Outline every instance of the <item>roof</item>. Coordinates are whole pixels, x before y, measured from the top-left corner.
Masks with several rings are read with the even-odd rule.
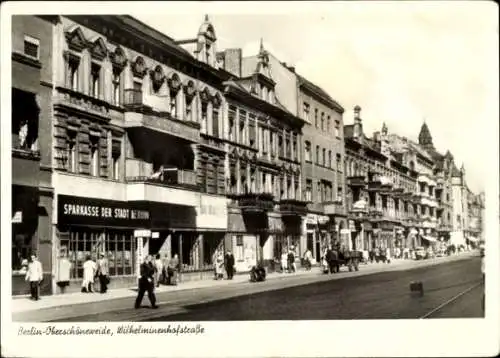
[[[340,111],[342,113],[345,109],[336,101],[324,90],[320,87],[308,80],[304,77],[298,74],[297,75],[298,81],[300,86],[298,87],[303,86],[307,88],[318,96],[325,101],[336,110]]]
[[[408,143],[413,150],[414,150],[423,157],[429,160],[430,161],[434,161],[434,160],[430,154],[418,144],[410,140],[408,140]]]

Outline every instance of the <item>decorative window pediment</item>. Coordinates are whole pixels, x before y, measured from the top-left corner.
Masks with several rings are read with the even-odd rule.
[[[222,101],[221,97],[219,93],[216,93],[212,98],[212,103],[214,108],[219,108],[221,106],[222,102]]]
[[[126,65],[128,61],[123,49],[119,46],[118,46],[113,53],[110,54],[110,58],[114,66],[123,69]]]
[[[92,43],[90,48],[92,57],[102,61],[107,55],[108,51],[106,47],[105,43],[103,39],[99,37],[98,39],[97,39]]]
[[[180,89],[181,85],[181,81],[179,77],[176,73],[174,73],[169,77],[168,82],[168,83],[170,90],[174,91],[178,91]]]
[[[200,97],[203,102],[206,102],[210,101],[212,96],[211,95],[208,88],[206,86],[203,91],[200,93]]]
[[[196,93],[196,89],[193,81],[189,80],[184,86],[184,92],[187,98],[190,100],[194,97]]]
[[[68,47],[72,50],[74,50],[80,52],[85,48],[88,46],[87,41],[80,27],[77,27],[71,31],[69,31],[65,32],[65,36],[68,44]]]
[[[154,70],[151,70],[150,74],[154,91],[156,92],[160,89],[163,84],[165,80],[165,75],[161,66],[157,65]]]
[[[143,78],[146,73],[147,68],[144,60],[141,56],[138,56],[135,60],[132,66],[132,69],[134,76],[141,78]]]

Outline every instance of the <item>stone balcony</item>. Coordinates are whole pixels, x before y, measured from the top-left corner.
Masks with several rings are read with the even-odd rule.
[[[331,202],[325,202],[323,203],[324,207],[324,213],[327,215],[331,215],[344,216],[346,215],[346,211],[345,207],[341,201],[335,201]]]
[[[265,213],[274,210],[274,198],[273,194],[267,193],[246,193],[244,194],[232,194],[228,195],[229,197],[237,202],[237,206],[245,213]]]
[[[175,116],[168,112],[154,108],[144,103],[143,98],[143,94],[141,90],[127,89],[124,92],[125,123],[125,127],[129,129],[133,129],[141,131],[153,131],[166,134],[184,139],[188,141],[197,143],[200,139],[200,124],[190,120],[183,120]]]
[[[307,214],[307,202],[302,200],[292,199],[284,199],[279,201],[279,210],[282,216],[292,217],[303,216]]]

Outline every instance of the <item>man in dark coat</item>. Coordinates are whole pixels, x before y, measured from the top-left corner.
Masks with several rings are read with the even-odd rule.
[[[147,291],[149,299],[153,308],[159,308],[156,304],[156,299],[154,291],[154,281],[155,269],[152,260],[151,256],[148,255],[143,263],[141,264],[140,269],[139,288],[138,295],[135,302],[135,307],[136,309],[140,307],[145,293]]]
[[[233,279],[234,271],[235,259],[233,254],[228,250],[225,256],[225,267],[229,281]]]
[[[329,273],[333,273],[334,272],[334,268],[337,260],[337,255],[333,250],[331,246],[329,246],[326,253],[326,260],[328,264],[329,268]]]

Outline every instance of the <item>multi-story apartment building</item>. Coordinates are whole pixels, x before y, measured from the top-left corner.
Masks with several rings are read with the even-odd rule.
[[[32,252],[36,252],[43,266],[44,278],[41,287],[41,294],[51,293],[52,243],[51,239],[52,201],[53,192],[51,182],[51,138],[52,132],[50,123],[52,96],[52,34],[54,17],[46,16],[12,16],[12,165],[12,294],[24,294],[30,291],[25,282],[24,271],[25,265]]]
[[[197,39],[197,51],[191,53],[167,36],[128,16],[67,16],[60,18],[54,30],[52,51],[54,78],[52,133],[54,202],[53,229],[54,260],[57,264],[59,257],[68,257],[72,265],[70,277],[73,282],[82,278],[82,265],[86,257],[102,252],[109,258],[111,281],[114,286],[129,285],[135,281],[139,263],[146,254],[159,254],[168,257],[178,254],[185,280],[190,272],[210,271],[214,251],[223,245],[227,223],[227,208],[224,193],[225,151],[221,149],[225,104],[222,83],[231,75],[214,67],[216,34],[208,21],[202,24]],[[53,270],[57,282],[58,264]]]
[[[305,198],[309,203],[306,225],[307,245],[318,262],[326,246],[337,241],[346,246],[348,240],[345,205],[344,157],[343,124],[342,114],[345,110],[321,88],[297,74],[298,86],[298,107],[301,111],[300,115],[306,123],[303,129],[304,138],[303,183]]]
[[[236,76],[225,83],[225,93],[228,111],[225,115],[228,157],[227,164],[227,182],[226,186],[231,201],[228,214],[228,235],[226,239],[226,247],[233,248],[238,270],[246,270],[261,260],[267,265],[279,258],[283,250],[293,248],[298,254],[304,250],[301,246],[301,232],[305,215],[306,204],[302,197],[301,156],[301,132],[303,121],[285,108],[280,102],[275,89],[276,83],[271,74],[270,56],[261,43],[260,52],[255,56],[243,58],[241,49],[231,49],[218,53],[218,59],[221,66]]]
[[[414,200],[417,175],[412,158],[391,145],[391,140],[385,123],[381,132],[376,132],[371,139],[364,135],[360,107],[356,105],[355,110],[354,124],[344,125],[346,157],[345,161],[347,188],[347,203],[350,237],[347,248],[361,250],[370,250],[376,247],[390,248],[401,247],[411,247],[415,245],[414,239],[417,227],[416,214],[418,210],[418,204]]]
[[[452,175],[452,183],[453,205],[452,227],[451,242],[456,245],[466,245],[465,233],[468,223],[467,187],[465,177],[465,169],[463,165],[460,170],[453,164]]]
[[[452,228],[453,202],[452,187],[452,175],[454,163],[453,155],[448,150],[444,155],[440,153],[435,149],[430,131],[426,123],[423,123],[419,136],[419,145],[429,153],[435,164],[433,172],[436,185],[434,192],[437,200],[436,215],[437,222],[436,231],[440,241],[449,241],[450,235]]]
[[[482,226],[482,212],[483,206],[482,193],[475,194],[468,188],[468,197],[467,201],[468,209],[468,226],[465,232],[468,247],[476,247],[481,240]]]

